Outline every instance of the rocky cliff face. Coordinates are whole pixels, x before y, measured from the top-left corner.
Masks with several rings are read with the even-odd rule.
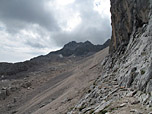
[[[111,5],[112,23],[112,36],[111,40],[112,40],[110,48],[110,52],[112,53],[116,51],[117,49],[118,51],[120,50],[124,51],[126,48],[129,42],[131,35],[134,35],[143,25],[148,23],[149,19],[150,5],[150,0],[111,0]]]
[[[69,114],[77,113],[82,114],[84,113],[89,114],[104,114],[107,112],[111,114],[126,114],[139,113],[150,114],[152,103],[152,0],[111,0],[112,25],[112,35],[110,47],[110,54],[105,59],[102,63],[103,69],[102,73],[90,88],[88,92],[73,109]]]
[[[152,29],[152,22],[151,24],[152,16],[151,14],[152,10],[151,4],[152,0],[134,0],[130,1],[126,0],[114,0],[116,1],[111,0],[112,25],[112,35],[110,49],[111,59],[109,56],[111,63],[111,67],[116,69],[120,69],[117,72],[118,76],[119,84],[125,86],[125,87],[129,87],[133,86],[133,88],[134,88],[149,92],[152,91],[145,87],[149,86],[148,82],[152,77],[151,69],[152,63],[151,57],[152,59],[151,53],[152,43]]]

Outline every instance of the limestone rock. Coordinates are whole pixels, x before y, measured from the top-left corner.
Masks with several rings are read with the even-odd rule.
[[[96,109],[95,114],[100,112],[105,109],[109,104],[110,106],[111,101],[108,101],[102,104]]]
[[[90,107],[94,106],[93,110],[97,113],[105,109],[109,105],[108,101],[113,101],[111,102],[119,101],[119,99],[124,98],[124,96],[128,99],[132,99],[137,98],[137,100],[129,101],[124,105],[122,101],[118,106],[123,107],[127,106],[131,104],[134,106],[137,105],[146,105],[149,103],[149,107],[152,101],[150,95],[152,92],[152,34],[152,0],[131,0],[133,1],[127,0],[111,0],[112,27],[112,35],[110,47],[110,53],[101,64],[103,69],[101,76],[97,80],[94,86],[94,88],[90,88],[90,92],[87,98],[83,97],[80,102],[75,108],[74,112],[75,111],[81,114],[81,112],[77,110],[77,106],[82,103],[86,104],[83,110],[84,110]],[[142,113],[138,110],[132,112],[138,113]],[[91,99],[93,99],[93,103],[92,104]]]
[[[110,52],[112,53],[116,50],[120,50],[124,51],[124,50],[128,44],[130,39],[131,34],[136,30],[137,32],[137,29],[143,26],[143,25],[148,23],[149,19],[148,16],[149,18],[150,5],[150,1],[148,0],[134,0],[130,1],[126,0],[121,1],[119,0],[111,0],[111,5],[112,23],[112,36],[110,48]]]

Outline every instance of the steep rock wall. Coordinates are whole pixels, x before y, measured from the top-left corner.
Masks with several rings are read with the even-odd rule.
[[[138,89],[147,92],[151,92],[152,90],[150,86],[152,86],[150,79],[152,79],[152,75],[151,71],[152,65],[152,54],[151,56],[152,50],[151,52],[152,46],[152,37],[151,33],[152,29],[152,4],[151,6],[152,0],[114,0],[116,1],[111,0],[112,25],[113,30],[112,31],[112,35],[110,48],[110,52],[111,56],[108,59],[108,65],[109,65],[108,69],[112,70],[117,69],[117,70],[116,74],[119,82],[119,85],[122,85],[126,87],[133,87],[134,89]]]
[[[139,28],[143,26],[143,25],[148,23],[149,19],[150,4],[150,0],[111,0],[111,4],[112,24],[112,35],[110,49],[110,53],[114,53],[116,51],[124,51],[129,42],[131,34],[134,34],[138,29]]]

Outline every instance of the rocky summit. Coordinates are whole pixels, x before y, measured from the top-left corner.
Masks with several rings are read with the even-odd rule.
[[[77,56],[86,56],[97,52],[109,46],[110,42],[110,39],[108,40],[102,45],[95,45],[93,44],[89,41],[84,42],[84,43],[82,42],[78,43],[74,41],[67,43],[69,44],[64,45],[64,47],[60,50],[55,52],[51,52],[50,54],[54,53],[55,54],[62,54],[64,56],[72,56],[70,55]]]

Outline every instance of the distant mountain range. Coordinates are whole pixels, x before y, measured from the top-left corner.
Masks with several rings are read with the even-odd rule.
[[[88,41],[84,42],[84,43],[82,42],[78,43],[74,41],[70,42],[63,47],[63,48],[57,51],[51,52],[50,53],[46,55],[42,55],[31,59],[31,60],[23,62],[15,63],[0,63],[0,75],[4,75],[6,76],[2,78],[14,78],[14,76],[9,77],[11,76],[9,75],[17,75],[15,74],[26,72],[30,71],[39,70],[37,69],[41,67],[46,65],[44,64],[50,63],[56,61],[63,61],[70,58],[77,57],[85,57],[93,54],[109,46],[110,42],[110,39],[109,39],[102,45],[95,45]],[[1,76],[0,78],[1,80]]]

